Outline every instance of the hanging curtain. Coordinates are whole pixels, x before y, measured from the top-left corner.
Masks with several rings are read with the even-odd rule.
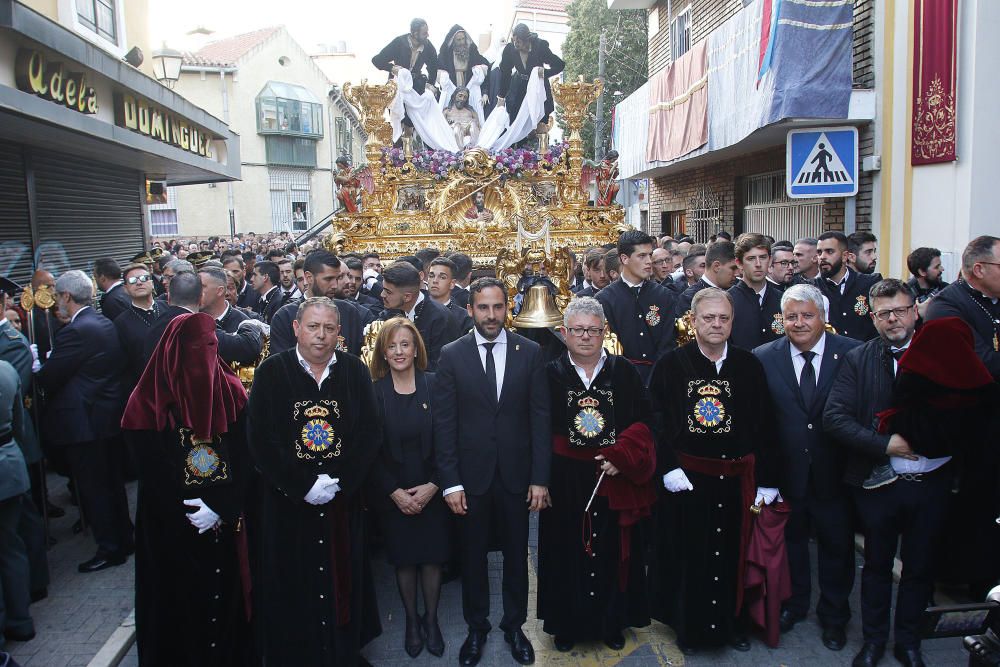
[[[958,0],[914,0],[913,114],[911,164],[920,165],[956,161],[957,101],[957,22]]]

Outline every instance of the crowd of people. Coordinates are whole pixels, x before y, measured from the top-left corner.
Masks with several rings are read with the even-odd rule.
[[[943,283],[940,251],[922,247],[909,254],[909,283],[877,274],[877,239],[867,231],[780,242],[760,234],[718,235],[705,244],[631,230],[608,247],[587,249],[571,269],[573,296],[553,333],[508,328],[509,293],[500,279],[474,275],[469,255],[426,248],[384,266],[377,253],[333,254],[321,246],[299,248],[283,235],[155,245],[123,267],[109,257],[54,277],[41,267],[30,280],[36,306],[21,311],[18,284],[0,281],[7,317],[0,321],[0,643],[34,638],[30,603],[47,595],[44,517],[66,512],[47,498],[44,467],[67,477],[97,550],[78,570],[84,574],[122,565],[135,554],[137,640],[141,665],[366,664],[361,648],[381,633],[372,572],[372,552],[382,551],[396,573],[408,655],[443,655],[448,641],[437,622],[441,587],[449,575],[460,580],[467,632],[458,654],[461,665],[478,664],[491,631],[488,553],[503,552],[501,632],[515,662],[530,665],[536,658],[527,635],[529,514],[538,513],[537,615],[559,652],[589,641],[622,650],[627,629],[659,620],[672,627],[685,654],[725,647],[747,652],[754,631],[772,648],[815,608],[823,647],[838,652],[846,645],[855,575],[854,533],[865,536],[860,610],[863,645],[853,665],[876,665],[893,638],[893,655],[904,665],[922,665],[920,619],[938,580],[962,581],[979,600],[1000,578],[1000,459],[991,443],[1000,406],[1000,237],[978,236],[963,251],[958,281]],[[137,511],[130,517],[124,483],[138,478]],[[813,596],[810,540],[815,537],[819,591]],[[899,541],[902,573],[893,605],[893,564]],[[249,394],[234,369],[254,369]],[[621,354],[604,344],[607,331],[615,333]],[[47,291],[55,304],[45,310],[37,297]]]

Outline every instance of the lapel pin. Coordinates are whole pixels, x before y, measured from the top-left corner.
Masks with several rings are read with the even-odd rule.
[[[836,353],[834,353],[833,357],[835,360],[839,359],[839,355]]]
[[[427,404],[425,403],[422,404],[423,409],[427,410],[428,408]]]
[[[519,351],[520,347],[519,344],[516,344],[515,347],[515,351]]]

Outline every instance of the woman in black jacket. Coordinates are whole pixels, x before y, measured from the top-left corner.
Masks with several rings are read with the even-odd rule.
[[[371,368],[384,426],[384,447],[373,473],[373,481],[378,498],[374,504],[380,515],[389,562],[396,567],[397,583],[406,613],[405,649],[412,658],[420,654],[426,640],[427,650],[435,656],[443,655],[444,643],[437,619],[437,610],[440,593],[442,565],[450,556],[448,514],[437,484],[434,463],[432,418],[433,374],[426,373],[427,352],[416,326],[405,317],[394,317],[384,324],[377,338]],[[418,572],[423,590],[424,616],[418,616],[416,599]]]

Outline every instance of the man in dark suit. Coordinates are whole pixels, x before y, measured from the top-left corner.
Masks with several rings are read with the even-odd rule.
[[[584,265],[587,270],[587,274],[589,278],[589,284],[582,286],[579,290],[575,292],[577,296],[595,296],[597,292],[607,286],[610,282],[606,269],[605,251],[599,249],[589,251],[584,258]]]
[[[150,327],[144,344],[144,357],[147,363],[170,321],[181,314],[200,312],[203,287],[202,279],[196,274],[186,271],[177,274],[171,281],[170,298],[169,304],[165,311]],[[258,358],[263,344],[263,340],[260,322],[247,317],[238,328],[235,334],[228,333],[220,328],[216,329],[219,357],[227,363],[253,364]],[[219,297],[217,293],[213,298],[220,298],[224,302],[224,283]]]
[[[426,21],[417,17],[410,22],[410,32],[395,38],[371,59],[375,67],[390,74],[390,79],[394,78],[400,69],[407,69],[412,73],[414,91],[422,95],[428,83],[433,87],[437,80],[438,62],[437,53],[434,47],[428,39],[429,29]]]
[[[35,376],[35,383],[46,392],[46,410],[42,422],[43,434],[52,445],[64,448],[81,501],[81,508],[92,528],[97,547],[96,556],[78,566],[79,572],[92,572],[124,563],[134,546],[120,462],[108,442],[119,433],[123,406],[120,379],[126,363],[114,325],[105,317],[92,308],[92,282],[82,271],[72,270],[63,274],[56,282],[55,296],[60,315],[70,321],[56,335],[52,352]]]
[[[265,323],[270,324],[274,315],[282,306],[282,295],[280,287],[280,272],[278,266],[273,262],[264,260],[255,264],[251,281],[258,298],[253,310],[259,314]]]
[[[770,259],[770,244],[764,236],[757,234],[744,234],[737,238],[735,249],[737,263],[743,275],[728,292],[733,296],[734,315],[730,343],[751,351],[759,346],[779,338],[784,331],[781,320],[781,293],[766,280]]]
[[[384,309],[381,300],[362,292],[363,276],[362,261],[355,257],[346,257],[342,262],[345,266],[344,272],[347,277],[344,299],[368,309],[376,316]]]
[[[145,367],[145,341],[150,327],[166,311],[166,305],[154,299],[154,281],[146,265],[139,263],[126,266],[123,272],[126,292],[130,295],[131,302],[128,309],[115,318],[114,324],[118,334],[122,349],[127,359],[127,369],[122,381],[127,395],[135,387]]]
[[[207,267],[200,270],[198,274],[202,287],[200,311],[211,315],[216,322],[217,332],[220,338],[219,353],[228,363],[253,364],[259,357],[264,344],[259,325],[242,323],[252,318],[239,310],[230,306],[225,297],[228,276],[221,268]],[[245,336],[241,329],[253,328]]]
[[[852,339],[825,333],[825,303],[818,289],[810,285],[794,285],[786,291],[781,300],[785,336],[753,350],[764,367],[777,419],[778,437],[784,463],[780,491],[792,510],[784,532],[792,580],[792,596],[785,603],[780,618],[781,632],[787,632],[806,616],[810,606],[810,534],[816,532],[820,594],[817,612],[823,630],[822,641],[829,650],[840,651],[846,643],[845,627],[850,616],[848,599],[853,587],[855,562],[850,498],[843,482],[843,453],[823,430],[822,418],[827,396],[847,352],[861,343]]]
[[[223,268],[234,280],[236,284],[237,296],[236,306],[243,308],[252,308],[256,303],[259,296],[246,278],[244,260],[238,255],[226,256],[223,262]]]
[[[862,573],[861,610],[864,645],[852,664],[856,667],[873,667],[882,658],[889,637],[894,561],[898,549],[903,566],[895,604],[894,655],[905,667],[922,667],[920,620],[934,589],[934,564],[937,542],[942,534],[952,485],[950,457],[928,458],[917,454],[900,432],[877,432],[878,414],[892,406],[893,388],[900,358],[910,345],[918,320],[913,296],[905,284],[892,278],[878,282],[870,291],[871,310],[879,336],[848,352],[831,388],[824,414],[824,429],[848,454],[843,480],[851,487],[864,535],[865,566]],[[876,488],[864,488],[874,468],[884,466],[887,456],[897,479]]]
[[[105,257],[95,260],[93,267],[94,279],[102,293],[98,306],[99,310],[109,321],[113,321],[118,315],[130,307],[131,301],[123,287],[122,272],[118,262],[111,258]]]
[[[676,346],[676,338],[674,313],[676,294],[652,280],[652,253],[655,240],[640,230],[630,230],[620,234],[615,252],[620,263],[620,276],[594,296],[602,305],[610,328],[618,337],[623,356],[636,366],[644,381],[648,383],[653,366],[661,357]],[[613,260],[606,254],[605,267]]]
[[[535,652],[521,629],[527,617],[528,581],[526,554],[528,542],[528,512],[547,508],[551,457],[549,397],[543,356],[539,345],[503,328],[507,313],[506,293],[501,282],[493,278],[480,278],[470,286],[470,312],[475,324],[474,331],[443,347],[437,373],[440,405],[434,416],[437,470],[446,503],[461,520],[463,611],[470,632],[458,655],[462,665],[476,665],[481,658],[489,629],[490,594],[487,559],[492,531],[498,529],[503,541],[503,617],[500,624],[515,660],[521,664],[532,664]]]
[[[469,287],[473,265],[471,258],[466,253],[452,253],[448,257],[456,265],[456,271],[454,275],[456,285],[452,289],[452,300],[459,306],[463,308],[467,307],[469,303]]]
[[[465,334],[471,330],[473,326],[472,320],[468,313],[467,308],[456,303],[452,296],[455,285],[454,275],[457,270],[455,263],[447,257],[438,257],[431,261],[427,272],[428,294],[432,299],[447,309],[451,315],[457,332],[456,336]]]
[[[721,240],[711,244],[706,250],[705,257],[705,269],[701,277],[684,291],[677,300],[674,315],[677,318],[683,317],[691,308],[691,303],[695,294],[699,291],[708,287],[714,287],[725,290],[729,290],[735,282],[738,269],[735,251],[735,245],[730,241]]]
[[[870,315],[869,292],[872,286],[880,280],[880,276],[859,273],[848,268],[846,258],[849,254],[849,243],[847,237],[841,232],[831,231],[820,235],[817,247],[820,274],[813,283],[823,292],[829,303],[829,320],[838,334],[866,342],[879,336]]]
[[[385,320],[398,315],[404,315],[414,323],[420,332],[427,350],[428,359],[427,370],[432,373],[436,368],[442,347],[459,337],[459,330],[450,311],[432,299],[420,289],[421,282],[419,273],[410,263],[403,261],[398,261],[383,271],[383,290],[382,297],[386,309],[379,318]]]

